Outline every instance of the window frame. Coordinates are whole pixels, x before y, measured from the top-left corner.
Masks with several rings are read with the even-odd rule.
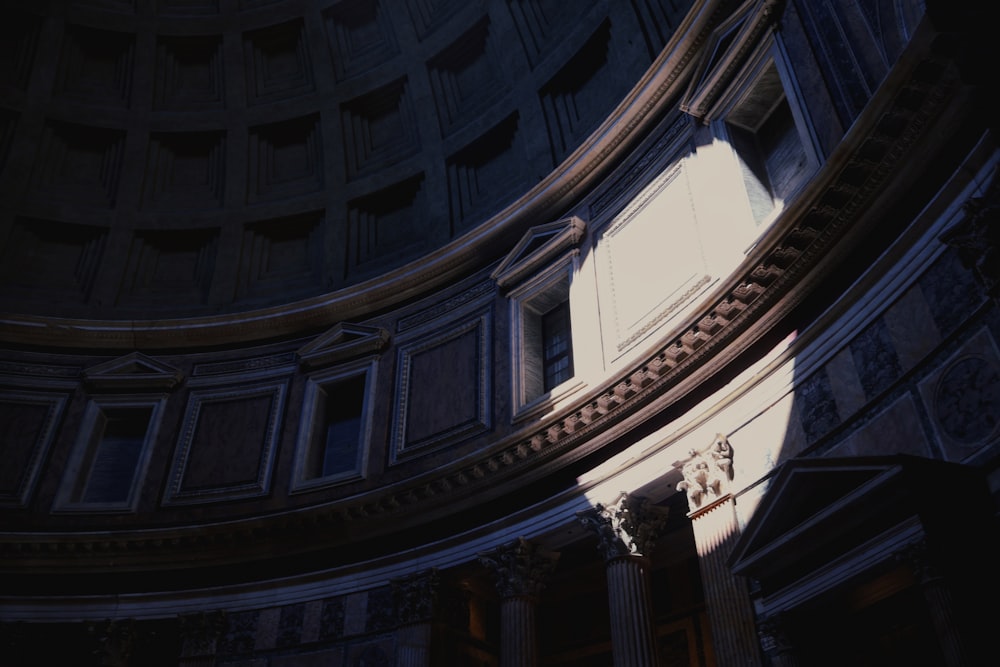
[[[372,434],[372,414],[375,401],[375,383],[377,360],[372,357],[312,374],[307,378],[300,421],[300,427],[295,446],[295,452],[290,493],[299,493],[338,485],[366,478]],[[358,438],[358,448],[353,469],[329,475],[307,476],[310,459],[316,448],[323,445],[325,424],[319,423],[326,398],[326,388],[359,377],[364,377],[364,384],[360,415],[360,424]]]
[[[147,397],[125,396],[111,396],[91,397],[87,404],[69,460],[54,503],[54,512],[125,513],[136,511],[159,430],[166,401],[165,394]],[[149,409],[150,413],[133,471],[133,476],[127,497],[121,501],[85,501],[84,494],[92,475],[94,462],[104,439],[103,429],[109,412],[129,409]]]
[[[749,224],[747,234],[752,240],[749,245],[751,249],[766,231],[790,204],[821,166],[822,158],[819,141],[808,118],[805,103],[779,36],[773,33],[765,38],[738,75],[724,97],[715,105],[706,118],[716,139],[730,147],[746,200],[746,207]],[[782,197],[777,197],[772,184],[768,183],[766,189],[772,205],[769,211],[758,218],[754,213],[743,165],[744,159],[734,140],[733,125],[753,137],[755,148],[759,148],[758,130],[773,118],[774,111],[783,103],[787,103],[796,136],[805,158],[805,165],[797,174]],[[777,86],[781,96],[773,98],[766,113],[760,115],[752,131],[744,117],[752,114],[746,109],[750,98],[768,84]],[[761,158],[759,153],[751,157]]]
[[[574,361],[574,374],[564,381],[549,389],[544,388],[544,375],[542,345],[542,315],[562,303],[568,304],[571,356],[577,356],[578,346],[572,332],[580,328],[574,323],[579,309],[573,307],[572,290],[573,276],[578,270],[577,250],[573,250],[552,264],[544,271],[523,283],[509,293],[513,343],[512,384],[514,399],[514,421],[525,419],[533,415],[551,401],[562,397],[581,386],[578,365]]]

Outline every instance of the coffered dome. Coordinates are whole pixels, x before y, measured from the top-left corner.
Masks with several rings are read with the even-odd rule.
[[[81,0],[74,2],[15,3],[5,10],[0,66],[0,177],[3,310],[21,314],[109,320],[202,316],[251,310],[321,297],[395,271],[449,273],[473,256],[479,261],[498,257],[528,228],[571,201],[595,164],[590,154],[598,143],[605,152],[621,140],[617,109],[666,44],[689,4],[652,0],[637,3],[520,1],[388,0]]]

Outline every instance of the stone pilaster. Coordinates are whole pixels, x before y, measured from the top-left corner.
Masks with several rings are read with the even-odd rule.
[[[480,562],[492,571],[501,600],[501,634],[500,667],[534,667],[539,664],[536,612],[538,598],[558,560],[559,554],[542,550],[536,545],[522,538],[479,556]]]
[[[921,589],[933,623],[936,635],[947,665],[953,667],[975,663],[968,661],[969,653],[960,628],[964,626],[958,616],[951,591],[948,585],[924,542],[918,542],[896,554],[897,560],[910,566]]]
[[[725,435],[718,434],[709,449],[701,453],[692,451],[690,460],[680,468],[684,478],[677,488],[686,491],[703,582],[707,610],[713,635],[713,644],[718,663],[722,667],[734,666],[753,667],[761,664],[760,649],[754,623],[754,615],[746,583],[732,574],[727,562],[739,532],[734,500],[730,492],[730,485],[733,477],[732,462],[733,450]]]
[[[607,573],[613,659],[615,667],[655,667],[659,662],[652,606],[650,559],[653,547],[667,519],[667,509],[652,505],[647,499],[623,493],[613,506],[598,505],[594,509],[578,513],[580,521],[595,532],[599,540],[599,547],[605,560]]]
[[[393,601],[398,619],[401,625],[397,633],[398,640],[397,665],[401,667],[428,667],[431,663],[432,625],[441,585],[440,575],[435,568],[406,578],[398,579],[392,582]]]

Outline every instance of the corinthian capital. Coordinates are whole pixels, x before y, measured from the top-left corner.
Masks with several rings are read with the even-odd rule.
[[[506,598],[520,596],[534,596],[540,593],[555,567],[559,557],[558,553],[543,551],[536,545],[523,538],[519,538],[513,542],[490,551],[479,554],[479,561],[492,571],[496,579],[497,590],[502,597]]]
[[[595,531],[600,542],[599,547],[606,560],[624,555],[649,556],[662,530],[668,516],[668,509],[651,504],[648,499],[623,492],[615,503],[608,506],[597,504],[594,509],[579,512],[577,516],[584,525]]]

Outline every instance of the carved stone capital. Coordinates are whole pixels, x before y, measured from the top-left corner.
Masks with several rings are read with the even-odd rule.
[[[482,564],[491,570],[496,580],[497,589],[502,598],[525,596],[537,596],[545,586],[559,559],[559,553],[544,551],[536,545],[523,538],[519,538],[513,542],[490,551],[479,554],[479,559]]]
[[[584,525],[595,531],[599,540],[599,547],[606,560],[626,555],[649,556],[667,520],[668,509],[651,504],[645,497],[634,496],[623,492],[614,505],[606,506],[599,504],[593,509],[580,512],[576,515]]]
[[[680,467],[684,480],[677,485],[678,490],[686,491],[690,512],[694,512],[729,493],[733,474],[732,462],[733,450],[726,436],[718,433],[711,446],[703,452],[690,451],[690,459]]]

